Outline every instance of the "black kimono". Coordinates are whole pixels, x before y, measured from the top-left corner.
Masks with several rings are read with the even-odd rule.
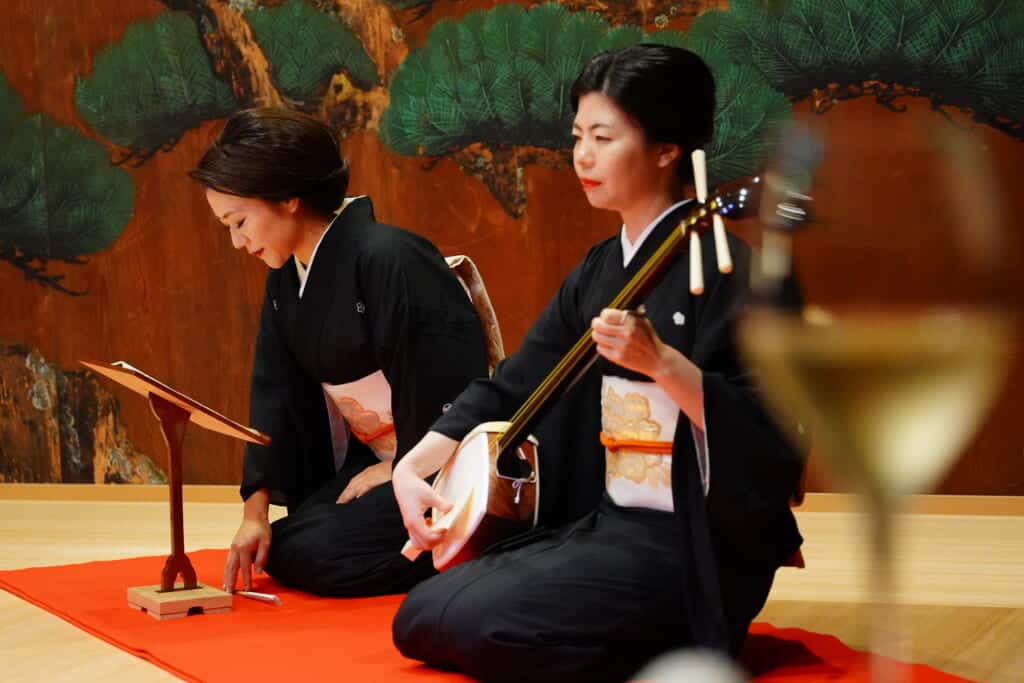
[[[390,388],[396,459],[412,447],[473,378],[488,374],[483,330],[472,304],[436,248],[428,240],[398,228],[376,223],[369,198],[353,200],[333,222],[318,245],[303,288],[294,260],[268,274],[255,355],[250,412],[253,426],[273,437],[269,447],[247,445],[241,494],[244,499],[261,487],[271,490],[271,502],[287,506],[290,514],[274,523],[267,571],[281,583],[324,595],[369,595],[404,591],[432,572],[429,563],[410,564],[398,555],[406,536],[390,483],[381,484],[354,501],[339,505],[335,501],[353,476],[379,459],[357,438],[350,438],[341,470],[336,465],[324,385],[346,384],[381,371]]]
[[[679,255],[644,303],[659,337],[691,359],[702,371],[709,472],[706,496],[691,421],[681,412],[667,447],[671,449],[670,495],[674,512],[616,505],[605,490],[605,451],[600,442],[603,376],[650,383],[650,379],[601,358],[539,427],[543,528],[495,548],[477,560],[456,567],[417,586],[402,604],[393,624],[396,645],[406,656],[489,680],[623,680],[654,655],[672,648],[695,645],[737,653],[750,623],[764,604],[776,570],[802,543],[788,503],[801,473],[803,458],[764,415],[733,342],[733,326],[747,294],[750,253],[745,244],[729,238],[736,269],[729,276],[707,271],[705,294],[695,297],[688,293],[688,255]],[[432,429],[458,440],[479,421],[508,419],[677,224],[686,207],[673,209],[658,223],[625,269],[619,236],[596,245],[568,277],[527,336],[520,351],[500,365],[492,381],[476,380]],[[714,264],[713,240],[704,239],[704,263]]]

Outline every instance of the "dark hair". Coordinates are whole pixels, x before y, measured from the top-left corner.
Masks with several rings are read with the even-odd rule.
[[[715,102],[715,84],[710,69],[695,53],[682,48],[652,44],[640,44],[599,53],[591,58],[573,84],[570,94],[573,111],[577,111],[579,99],[588,93],[599,92],[610,98],[639,125],[649,143],[668,143],[678,145],[683,153],[676,170],[682,182],[692,182],[692,168],[688,158],[692,151],[706,146],[712,137]]]
[[[348,161],[342,159],[337,137],[324,123],[310,116],[290,109],[266,107],[242,110],[230,117],[218,137],[189,176],[207,187],[226,194],[275,201],[297,198],[311,210],[326,215],[333,213],[343,202],[349,179]]]

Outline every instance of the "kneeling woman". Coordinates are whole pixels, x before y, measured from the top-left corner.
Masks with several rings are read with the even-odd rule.
[[[407,596],[394,620],[394,640],[404,655],[488,680],[623,680],[662,650],[697,645],[737,653],[751,621],[764,604],[776,570],[802,541],[788,506],[802,467],[801,457],[765,417],[734,347],[731,330],[748,290],[749,249],[730,237],[736,270],[729,277],[709,272],[704,295],[690,296],[688,258],[678,256],[645,301],[647,319],[605,308],[677,225],[688,209],[680,194],[690,172],[690,153],[711,140],[715,97],[713,78],[707,66],[690,51],[663,46],[641,45],[599,54],[586,67],[572,88],[574,165],[590,204],[620,214],[622,231],[595,246],[566,279],[517,352],[500,367],[492,380],[476,381],[395,469],[392,483],[414,546],[430,548],[441,538],[422,521],[428,506],[447,507],[424,480],[449,458],[460,439],[480,422],[509,418],[581,335],[591,331],[601,358],[559,407],[561,439],[541,441],[541,462],[554,459],[573,476],[553,481],[542,476],[541,495],[569,498],[568,507],[589,501],[591,510],[580,519],[521,537],[420,584]],[[712,240],[705,240],[704,262],[714,263]]]
[[[225,590],[233,590],[241,570],[243,587],[250,588],[252,569],[267,572],[284,584],[321,595],[352,596],[404,592],[434,571],[426,559],[411,565],[398,554],[406,537],[390,481],[392,466],[426,431],[473,378],[487,375],[486,349],[480,322],[464,290],[432,243],[409,232],[377,222],[368,197],[345,198],[349,174],[334,134],[317,119],[286,109],[263,108],[234,114],[190,176],[206,187],[206,198],[216,217],[227,227],[233,244],[269,265],[256,346],[251,396],[251,423],[273,438],[269,447],[248,445],[243,466],[243,521],[233,540],[224,573]],[[269,503],[287,505],[288,516],[268,524]]]

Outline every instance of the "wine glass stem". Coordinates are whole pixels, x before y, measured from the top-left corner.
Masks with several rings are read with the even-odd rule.
[[[872,584],[872,602],[870,622],[871,679],[873,683],[904,683],[903,666],[891,656],[896,654],[901,640],[898,623],[898,609],[895,601],[894,580],[893,531],[893,504],[883,495],[874,497],[870,504],[869,524],[873,566],[870,572]]]

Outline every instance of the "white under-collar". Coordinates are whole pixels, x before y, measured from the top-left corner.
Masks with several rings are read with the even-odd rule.
[[[668,214],[691,200],[684,199],[668,208],[658,216],[643,230],[634,243],[630,243],[626,233],[625,225],[623,224],[620,233],[620,237],[623,255],[623,268],[627,267],[634,256],[646,239],[654,229]]]
[[[327,226],[316,243],[310,257],[308,265],[304,266],[297,257],[293,255],[293,261],[294,261],[300,284],[298,296],[301,299],[319,247],[327,233],[345,209],[355,200],[365,197],[367,195],[360,195],[352,197],[345,197],[340,208],[336,211],[335,216]]]

